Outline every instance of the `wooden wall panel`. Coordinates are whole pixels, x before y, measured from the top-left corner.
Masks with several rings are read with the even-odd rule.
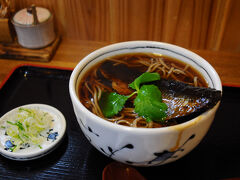
[[[197,49],[219,50],[228,51],[240,52],[240,37],[239,33],[240,23],[240,0],[13,0],[15,6],[17,10],[34,4],[48,8],[55,14],[56,26],[59,32],[65,37],[72,39],[115,42],[131,40],[151,40],[162,41],[179,45],[186,48]]]
[[[226,20],[224,31],[222,36],[222,40],[220,46],[219,45],[219,50],[227,51],[231,51],[240,52],[240,1],[238,0],[236,0],[231,2]]]
[[[204,49],[206,45],[207,39],[208,28],[210,23],[211,23],[209,19],[211,14],[212,1],[206,0],[204,1],[195,1],[195,3],[193,7],[193,17],[192,30],[190,47],[194,49]]]
[[[224,29],[226,28],[226,23],[227,17],[229,13],[230,3],[231,5],[231,0],[214,0],[213,3],[211,13],[211,17],[209,25],[208,32],[207,44],[206,48],[214,50],[219,50],[223,36]]]

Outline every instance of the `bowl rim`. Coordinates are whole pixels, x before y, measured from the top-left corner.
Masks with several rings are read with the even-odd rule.
[[[145,44],[145,45],[160,46],[172,48],[178,51],[183,51],[186,57],[190,56],[192,59],[196,59],[201,60],[201,64],[207,65],[208,69],[208,72],[212,72],[211,73],[215,79],[216,83],[216,89],[222,91],[222,84],[220,78],[218,74],[211,64],[201,57],[195,53],[187,49],[171,44],[163,42],[151,41],[126,41],[124,42],[116,43],[105,46],[92,52],[86,56],[77,64],[72,73],[70,77],[69,86],[69,92],[74,105],[76,102],[76,106],[81,109],[84,114],[88,114],[96,123],[101,124],[109,128],[119,130],[121,129],[125,131],[137,133],[143,133],[141,132],[147,133],[164,132],[175,131],[175,129],[181,129],[190,125],[198,122],[199,117],[206,116],[215,112],[218,107],[220,103],[219,101],[214,107],[202,114],[188,121],[172,126],[163,127],[159,128],[137,128],[120,125],[107,121],[96,115],[90,111],[82,104],[78,98],[76,91],[76,87],[78,78],[81,70],[88,64],[91,59],[95,58],[104,53],[108,53],[112,50],[116,49],[120,47],[137,46]]]

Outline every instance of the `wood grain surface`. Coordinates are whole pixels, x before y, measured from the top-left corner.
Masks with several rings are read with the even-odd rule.
[[[39,1],[35,0],[13,0],[14,7],[18,10],[33,4],[49,8],[55,16],[57,30],[65,37],[74,39],[83,40],[114,42],[133,40],[151,40],[162,41],[175,44],[192,49],[216,50],[235,52],[240,52],[240,38],[239,34],[240,22],[240,0],[86,0],[43,0]]]
[[[0,18],[0,42],[3,42],[8,43],[13,41],[11,30],[9,24],[9,19],[7,18]]]
[[[45,62],[50,61],[52,57],[56,51],[58,46],[60,42],[60,36],[57,36],[55,40],[49,45],[46,47],[39,49],[31,49],[25,48],[19,45],[17,41],[15,41],[11,43],[4,43],[0,44],[0,58],[11,59],[18,59],[34,61],[41,61]]]
[[[21,64],[37,64],[47,66],[55,66],[73,69],[81,59],[93,51],[104,46],[111,44],[106,42],[87,41],[83,41],[67,39],[63,39],[56,53],[53,58],[50,62],[32,62],[20,60],[12,60],[0,59],[0,85],[12,69],[17,66]],[[240,86],[240,69],[239,71],[240,65],[240,53],[218,52],[206,50],[194,50],[194,52],[198,54],[204,58],[215,68],[219,75],[221,79],[223,84],[226,85]]]

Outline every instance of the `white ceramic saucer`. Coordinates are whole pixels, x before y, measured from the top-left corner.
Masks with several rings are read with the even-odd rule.
[[[19,150],[15,152],[13,152],[9,151],[6,147],[6,142],[7,136],[4,129],[0,127],[0,154],[6,157],[7,158],[14,160],[23,161],[31,160],[39,158],[49,153],[57,147],[57,146],[64,136],[66,129],[66,121],[63,115],[60,111],[53,107],[48,105],[42,104],[27,104],[29,105],[24,105],[16,108],[8,112],[0,118],[0,124],[4,121],[5,121],[11,116],[15,113],[17,113],[17,112],[20,107],[25,108],[34,109],[38,109],[48,113],[53,117],[53,126],[49,132],[49,135],[43,143],[42,142],[41,148],[35,147],[31,147]]]

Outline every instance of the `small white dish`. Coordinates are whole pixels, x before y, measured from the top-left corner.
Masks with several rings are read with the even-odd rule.
[[[29,105],[24,105],[16,108],[8,112],[0,118],[0,150],[0,154],[7,158],[14,160],[23,161],[31,160],[39,158],[49,153],[56,148],[59,143],[63,138],[66,130],[66,121],[63,115],[60,111],[53,107],[48,105],[42,104],[27,104]],[[40,148],[36,146],[34,146],[26,147],[25,149],[21,149],[16,151],[11,152],[7,146],[6,147],[6,142],[9,138],[10,137],[6,134],[6,130],[3,128],[1,126],[6,121],[12,116],[17,113],[19,108],[24,108],[40,110],[44,112],[46,112],[52,116],[52,127],[47,131],[48,136],[43,139],[47,138],[42,143]]]

